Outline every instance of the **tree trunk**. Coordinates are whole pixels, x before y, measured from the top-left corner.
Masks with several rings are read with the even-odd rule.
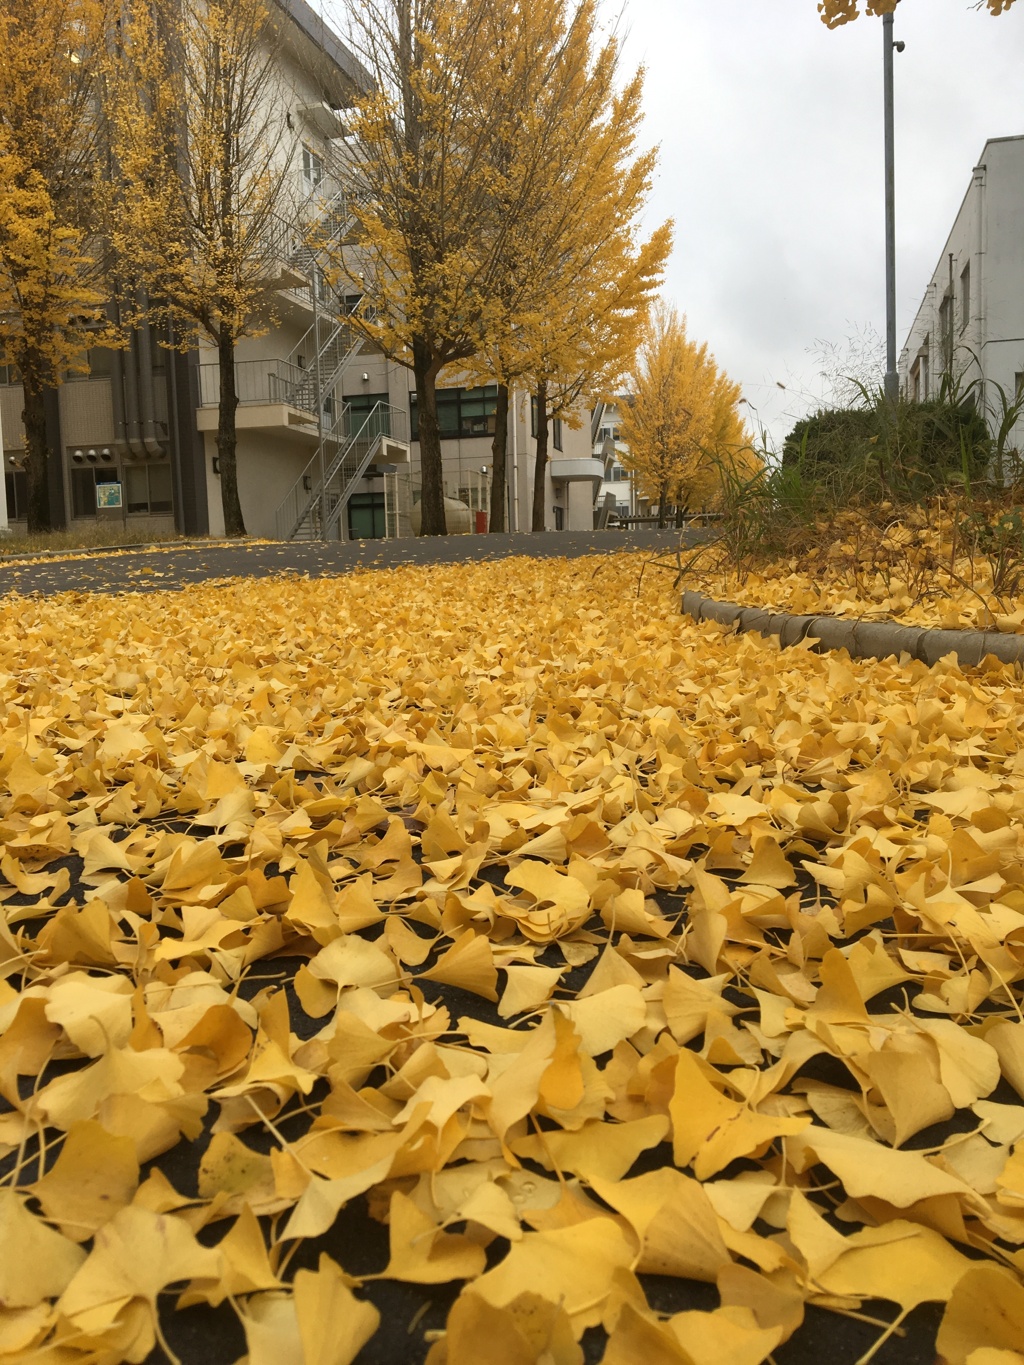
[[[543,380],[538,383],[536,394],[536,451],[531,529],[535,532],[545,530],[545,476],[548,459],[548,428],[547,383]]]
[[[436,397],[436,381],[438,369],[426,346],[416,343],[413,348],[414,372],[417,402],[418,437],[419,443],[422,486],[421,493],[421,535],[447,535],[444,502],[443,469]]]
[[[667,512],[669,482],[665,481],[661,486],[659,492],[659,502],[658,525],[659,529],[664,528],[667,524],[666,516]]]
[[[222,504],[225,534],[230,537],[247,535],[238,494],[236,409],[238,405],[235,366],[235,340],[230,332],[222,328],[218,334],[219,392],[218,426],[216,440],[220,469]]]
[[[509,388],[499,383],[495,419],[495,432],[492,444],[492,480],[490,498],[489,532],[501,533],[506,531],[508,419],[509,413]]]
[[[46,434],[45,386],[31,369],[22,367],[22,376],[24,400],[23,419],[26,443],[27,509],[27,529],[29,534],[49,531],[51,527],[48,475],[49,453]]]

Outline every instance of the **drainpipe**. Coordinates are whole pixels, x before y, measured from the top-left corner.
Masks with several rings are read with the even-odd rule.
[[[174,332],[172,322],[167,323],[168,356],[167,371],[168,425],[172,456],[172,467],[174,483],[174,518],[175,528],[180,534],[186,531],[184,503],[181,438],[179,419],[177,371],[177,356],[174,346]]]
[[[515,533],[519,531],[519,478],[518,455],[518,412],[516,394],[513,386],[510,397],[510,412],[512,416],[512,484],[513,488],[512,529]]]
[[[128,446],[125,411],[125,397],[124,384],[125,374],[122,350],[113,350],[111,365],[111,390],[115,438],[118,444],[124,447]]]
[[[10,532],[6,494],[6,466],[4,458],[4,450],[2,424],[2,412],[0,412],[0,536],[7,536]]]
[[[156,426],[153,366],[153,349],[151,329],[145,314],[138,330],[139,345],[138,353],[141,424],[144,450],[152,457],[163,456],[166,452],[166,444],[158,439]]]
[[[986,165],[979,165],[973,170],[978,193],[977,228],[977,263],[972,284],[976,323],[975,332],[975,342],[981,374],[982,395],[983,403],[985,398],[986,368],[985,353],[987,320],[985,290],[988,227],[986,173]]]
[[[131,342],[124,366],[125,412],[126,439],[130,453],[137,457],[145,457],[146,451],[141,436],[141,426],[139,414],[139,391],[137,361],[138,342],[138,329],[133,329]]]

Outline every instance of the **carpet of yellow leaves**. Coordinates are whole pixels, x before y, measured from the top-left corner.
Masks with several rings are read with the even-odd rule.
[[[381,1285],[454,1286],[445,1332],[409,1325],[407,1356],[437,1365],[571,1365],[602,1327],[607,1364],[756,1365],[799,1334],[809,1303],[890,1336],[920,1303],[944,1304],[937,1349],[949,1365],[1024,1363],[1024,754],[1024,701],[1013,669],[846,661],[682,621],[671,582],[624,556],[237,582],[164,594],[0,600],[0,898],[0,1359],[67,1365],[141,1362],[191,1311],[235,1311],[252,1365],[347,1365],[375,1337]],[[387,1226],[389,1253],[370,1269],[337,1232],[356,1205]],[[658,1313],[658,1276],[706,1283],[715,1307]],[[193,1179],[176,1188],[162,1160],[193,1143],[203,1152]]]
[[[684,585],[720,599],[790,613],[901,621],[910,625],[950,629],[977,629],[1024,633],[1024,528],[1015,512],[972,512],[968,504],[953,502],[906,510],[899,514],[887,504],[870,516],[855,510],[843,512],[818,529],[800,552],[762,565],[739,567],[725,545],[699,552]]]

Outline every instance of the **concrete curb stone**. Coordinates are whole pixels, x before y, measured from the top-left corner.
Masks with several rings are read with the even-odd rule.
[[[790,647],[806,639],[813,641],[812,648],[817,652],[842,648],[855,658],[879,658],[909,656],[930,666],[952,653],[964,665],[978,665],[990,654],[1003,663],[1024,664],[1024,636],[987,631],[937,629],[909,626],[897,621],[851,620],[837,617],[774,613],[762,608],[744,607],[737,603],[712,599],[692,590],[685,590],[682,595],[681,612],[697,621],[712,621],[725,626],[735,625],[739,631],[778,636],[782,648]]]

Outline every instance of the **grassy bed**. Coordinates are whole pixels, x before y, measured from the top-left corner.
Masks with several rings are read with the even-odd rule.
[[[179,541],[185,539],[176,531],[165,531],[119,525],[97,525],[92,527],[50,531],[31,534],[15,531],[0,538],[0,561],[24,554],[62,553],[77,550]]]

